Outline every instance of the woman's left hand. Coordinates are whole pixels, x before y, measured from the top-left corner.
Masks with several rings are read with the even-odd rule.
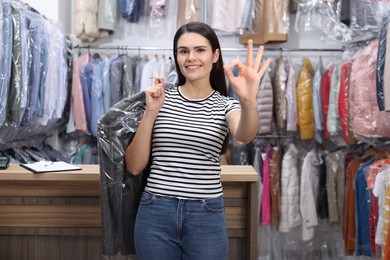
[[[240,102],[255,102],[257,94],[261,79],[269,65],[271,61],[269,57],[260,68],[264,47],[262,46],[259,47],[255,60],[253,62],[253,41],[248,39],[248,45],[245,65],[240,60],[236,59],[231,61],[229,65],[225,65],[224,68],[228,79],[233,90],[239,99]],[[237,66],[239,74],[238,76],[234,76],[232,70],[234,66]]]

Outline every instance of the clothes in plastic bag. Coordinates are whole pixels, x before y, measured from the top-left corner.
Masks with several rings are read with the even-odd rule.
[[[380,25],[378,39],[379,40],[378,47],[378,52],[376,68],[376,85],[377,97],[378,107],[381,112],[385,109],[384,106],[384,75],[385,65],[387,41],[388,27],[389,19],[390,17],[385,17]]]
[[[350,120],[353,134],[357,140],[365,140],[366,138],[381,137],[390,137],[390,114],[383,111],[379,111],[376,96],[375,75],[378,46],[378,40],[376,40],[358,50],[355,55],[351,69],[349,98]]]
[[[260,86],[257,95],[257,108],[259,121],[259,125],[258,134],[267,134],[271,133],[273,118],[273,89],[270,77],[269,71],[267,70],[264,75],[260,83]]]
[[[300,130],[300,135],[301,139],[312,139],[314,136],[314,123],[313,104],[312,100],[313,96],[312,83],[312,78],[314,74],[314,70],[309,59],[305,57],[303,60],[303,65],[298,79],[296,91],[297,93],[298,119],[298,123]]]
[[[141,92],[137,94],[124,99],[120,101],[110,108],[98,121],[98,131],[97,133],[100,169],[101,193],[101,211],[102,223],[103,255],[108,256],[113,256],[119,253],[123,255],[131,255],[135,254],[134,240],[134,229],[135,219],[140,197],[145,186],[148,173],[148,166],[140,175],[134,176],[126,170],[124,159],[126,147],[128,146],[137,130],[145,108],[145,92]],[[167,89],[173,85],[166,85]]]
[[[275,1],[263,0],[255,0],[254,18],[252,24],[252,33],[259,37],[259,44],[270,42],[284,42],[288,40],[289,25],[288,4],[288,0]]]
[[[276,126],[278,130],[282,130],[286,128],[287,114],[286,88],[287,82],[287,73],[284,60],[281,55],[277,60],[276,69],[273,86],[274,90],[274,109]]]

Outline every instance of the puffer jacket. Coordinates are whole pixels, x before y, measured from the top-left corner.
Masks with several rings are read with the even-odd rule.
[[[268,71],[266,71],[261,81],[259,89],[257,95],[257,108],[259,121],[259,125],[258,134],[267,134],[271,133],[273,118],[273,87],[272,87],[270,75]]]
[[[293,131],[293,132],[297,131],[297,108],[296,87],[296,71],[294,67],[290,62],[288,66],[288,74],[286,90],[287,108],[287,123],[286,130],[289,131]]]
[[[285,62],[283,57],[279,57],[277,61],[276,69],[273,86],[274,90],[274,108],[275,120],[277,129],[285,129],[286,125],[287,117],[287,103],[286,98],[287,72],[285,66]]]
[[[280,192],[280,216],[278,230],[281,232],[289,232],[291,228],[301,225],[302,221],[300,213],[299,204],[299,195],[300,189],[299,185],[298,164],[299,157],[297,148],[296,148],[295,144],[291,143],[283,157],[282,162],[281,170],[280,187],[281,191]]]
[[[326,121],[328,133],[332,136],[336,136],[341,131],[341,127],[340,120],[338,112],[338,100],[340,88],[340,84],[341,68],[342,63],[338,62],[335,66],[332,73],[331,79],[331,83],[329,97],[329,103],[327,121]]]
[[[303,65],[298,79],[296,92],[297,92],[298,118],[298,125],[300,129],[300,135],[301,139],[312,139],[314,136],[314,126],[313,99],[312,78],[314,74],[314,70],[309,59],[305,57],[303,60]]]
[[[321,90],[322,108],[324,124],[324,136],[329,139],[329,133],[327,127],[327,123],[326,125],[328,114],[329,100],[329,96],[331,84],[331,76],[333,72],[334,66],[335,65],[332,65],[328,68],[327,68],[323,75],[321,82]]]
[[[348,90],[350,75],[351,61],[346,61],[342,64],[341,71],[340,84],[340,88],[338,100],[338,113],[340,118],[340,122],[342,127],[342,132],[344,140],[346,144],[350,144],[354,143],[352,139],[353,138],[349,138],[350,134],[349,135],[348,118],[349,118],[348,113],[349,113],[348,108]]]
[[[351,69],[349,98],[350,116],[351,125],[353,133],[357,139],[377,137],[390,137],[390,114],[383,111],[379,111],[376,94],[376,68],[378,45],[378,40],[374,41],[357,51],[354,58]]]

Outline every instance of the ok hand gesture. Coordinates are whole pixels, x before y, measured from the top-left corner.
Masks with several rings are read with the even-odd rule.
[[[269,65],[271,61],[270,59],[267,59],[261,67],[260,66],[263,54],[264,47],[262,46],[259,47],[255,60],[253,62],[253,41],[248,39],[248,44],[245,65],[240,60],[236,59],[231,61],[229,65],[225,65],[224,68],[228,79],[233,90],[239,99],[240,103],[252,102],[256,102],[256,98],[261,79]],[[233,74],[232,70],[234,66],[237,66],[239,74],[236,78]]]

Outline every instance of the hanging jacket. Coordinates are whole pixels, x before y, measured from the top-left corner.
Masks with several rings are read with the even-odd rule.
[[[327,69],[324,73],[321,82],[321,92],[322,104],[322,108],[324,124],[323,123],[324,131],[324,136],[329,139],[329,133],[328,131],[326,122],[327,122],[328,111],[329,103],[329,97],[331,82],[331,74],[332,76],[334,66],[333,65]]]
[[[341,130],[340,119],[338,113],[338,100],[340,88],[340,84],[341,68],[342,63],[338,62],[335,66],[332,73],[331,79],[331,83],[329,97],[329,103],[327,120],[326,122],[328,131],[331,136],[335,136],[338,135]]]
[[[274,108],[275,120],[277,129],[285,129],[286,125],[287,117],[286,113],[287,109],[286,95],[287,75],[285,64],[283,57],[279,57],[277,61],[277,66],[274,79],[273,89],[274,95]]]
[[[298,124],[300,128],[300,135],[301,139],[312,139],[314,136],[314,123],[313,104],[312,100],[313,96],[312,83],[312,77],[314,74],[314,70],[309,59],[305,57],[303,60],[303,65],[298,79],[296,92],[298,109]]]
[[[383,18],[379,29],[378,40],[379,40],[377,60],[376,69],[376,87],[378,107],[381,112],[385,109],[384,106],[384,72],[385,68],[386,52],[388,25],[390,17],[386,16],[388,17]]]
[[[312,84],[313,86],[313,108],[315,127],[315,132],[319,133],[323,131],[323,123],[324,125],[322,109],[321,90],[321,81],[324,71],[322,58],[320,57],[316,70],[314,75]],[[316,141],[322,141],[319,136]]]
[[[341,69],[340,83],[340,87],[338,99],[338,114],[339,116],[342,129],[343,139],[344,137],[345,144],[349,144],[353,143],[352,138],[349,138],[349,133],[348,120],[349,116],[348,111],[348,91],[349,81],[351,62],[347,61],[342,64]]]
[[[257,108],[259,121],[259,125],[258,134],[266,134],[271,133],[272,122],[273,116],[273,90],[271,82],[270,75],[268,71],[266,71],[261,81],[259,89],[257,95]]]
[[[362,48],[356,52],[354,60],[351,69],[349,98],[350,118],[352,130],[356,138],[375,137],[390,137],[390,114],[383,111],[379,111],[377,102],[375,80],[375,74],[378,46],[378,40],[375,40],[367,46]]]
[[[294,67],[290,62],[288,69],[288,74],[286,90],[287,108],[287,123],[286,130],[289,131],[297,131],[297,108],[296,87],[296,77],[295,72],[296,72]]]
[[[319,175],[318,170],[318,161],[315,150],[313,149],[305,155],[303,162],[301,174],[300,187],[300,210],[302,217],[302,240],[304,241],[313,240],[315,233],[315,228],[318,224],[318,221],[316,209],[316,198],[318,190]]]
[[[275,226],[277,226],[279,222],[280,212],[280,181],[281,163],[283,151],[282,147],[280,144],[274,147],[273,146],[272,156],[269,162],[270,174],[271,201],[271,224]]]
[[[119,253],[123,255],[130,255],[135,254],[134,239],[134,229],[135,219],[141,194],[146,183],[148,168],[144,170],[141,174],[134,176],[126,170],[124,158],[126,148],[133,138],[137,130],[145,108],[145,91],[139,93],[122,100],[113,106],[99,119],[97,136],[99,153],[101,197],[102,236],[103,240],[103,255],[108,256],[113,256]],[[173,85],[166,85],[166,89],[172,86]]]
[[[299,195],[300,189],[298,170],[298,151],[295,144],[291,143],[289,146],[287,151],[283,157],[282,161],[281,172],[280,187],[281,191],[280,202],[280,217],[279,224],[278,228],[279,232],[289,232],[291,228],[301,225],[302,221],[299,209]]]
[[[261,225],[266,226],[270,225],[271,219],[271,198],[270,181],[270,177],[269,162],[272,156],[272,147],[273,146],[269,145],[266,151],[266,152],[263,164],[263,170],[262,172],[263,176],[262,180],[263,180],[262,198],[261,205]]]

